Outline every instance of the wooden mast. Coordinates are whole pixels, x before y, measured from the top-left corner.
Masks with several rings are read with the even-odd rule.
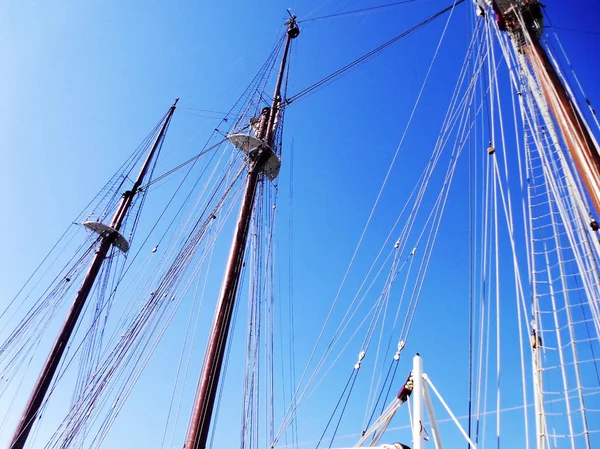
[[[600,155],[598,146],[587,125],[574,103],[540,40],[543,30],[543,15],[542,6],[539,0],[493,0],[492,4],[499,29],[508,32],[515,48],[524,57],[538,81],[541,92],[560,131],[565,145],[582,180],[597,218],[600,214]],[[533,389],[536,436],[536,448],[546,448],[551,437],[548,432],[544,409],[544,395],[543,370],[541,363],[541,341],[537,329],[537,324],[532,324],[532,357]],[[584,429],[583,434],[587,441],[587,447],[591,447],[584,410]],[[597,230],[593,226],[595,220],[590,217],[592,229]],[[562,263],[560,255],[557,260]],[[535,317],[536,312],[531,310]]]
[[[207,444],[209,432],[229,330],[243,264],[249,226],[260,175],[268,159],[274,155],[272,150],[275,142],[275,133],[282,101],[281,90],[291,41],[300,34],[294,15],[287,22],[288,27],[285,46],[278,75],[271,108],[264,108],[261,113],[256,137],[263,143],[249,155],[249,167],[244,194],[232,242],[225,273],[210,333],[184,447],[186,449],[204,449]]]
[[[543,24],[542,6],[538,0],[524,0],[516,7],[514,0],[494,0],[493,6],[501,30],[507,30],[518,49],[524,54],[537,76],[545,98],[552,112],[577,169],[582,178],[595,209],[595,213],[600,217],[600,155],[597,144],[569,95],[540,40]]]
[[[102,233],[101,241],[83,281],[37,381],[11,441],[8,449],[22,449],[25,445],[29,434],[46,396],[69,340],[106,257],[110,249],[114,245],[122,249],[128,246],[119,231],[126,217],[135,196],[139,191],[144,178],[148,171],[155,154],[164,139],[165,134],[177,104],[178,98],[168,112],[148,154],[142,166],[132,189],[125,192],[109,226],[91,222],[89,228]]]

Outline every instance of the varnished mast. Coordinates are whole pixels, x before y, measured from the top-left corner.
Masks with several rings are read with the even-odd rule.
[[[109,226],[93,222],[85,222],[83,225],[103,235],[101,241],[83,281],[37,381],[11,441],[8,449],[22,449],[25,445],[30,432],[48,391],[70,338],[104,261],[113,245],[124,251],[128,249],[128,244],[119,231],[123,224],[135,196],[139,191],[145,176],[150,167],[154,157],[164,138],[167,129],[177,104],[177,99],[168,112],[148,154],[141,168],[137,178],[132,188],[124,193]]]
[[[224,355],[227,343],[232,314],[240,280],[249,227],[260,174],[267,171],[265,165],[271,158],[276,157],[273,152],[276,131],[282,100],[281,91],[291,40],[299,36],[299,29],[293,15],[287,23],[288,27],[286,40],[271,107],[263,109],[259,118],[256,137],[260,142],[259,146],[249,153],[249,168],[243,197],[222,285],[204,359],[196,396],[185,442],[185,449],[202,449],[206,447]]]
[[[597,144],[569,95],[540,40],[543,28],[543,16],[541,3],[537,0],[523,0],[519,2],[512,0],[494,0],[492,4],[497,16],[499,29],[508,31],[514,43],[526,57],[538,78],[545,98],[553,114],[567,147],[582,178],[595,209],[595,213],[600,217],[600,155]]]
[[[541,3],[537,0],[493,0],[492,4],[496,17],[499,29],[508,32],[515,47],[524,57],[534,73],[549,109],[561,133],[565,145],[584,184],[595,211],[596,217],[600,216],[600,155],[597,144],[569,94],[540,40],[543,30],[543,13]],[[534,327],[532,337],[534,342],[532,346],[534,382],[534,401],[536,433],[536,447],[541,448],[546,447],[549,437],[543,409],[542,368],[540,364],[538,342],[539,336]],[[588,447],[590,447],[589,433],[586,424],[584,432]],[[590,217],[592,229],[596,231],[598,223]]]

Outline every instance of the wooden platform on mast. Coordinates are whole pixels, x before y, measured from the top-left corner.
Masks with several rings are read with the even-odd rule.
[[[227,139],[237,148],[243,151],[246,155],[250,157],[256,156],[259,151],[266,151],[270,153],[262,168],[262,173],[271,181],[277,178],[280,170],[281,164],[279,157],[272,150],[269,145],[262,140],[252,135],[240,133],[227,135]]]
[[[100,235],[104,236],[115,233],[116,237],[112,244],[124,253],[127,253],[129,249],[129,244],[123,235],[113,228],[100,222],[86,221],[81,224],[85,227]]]

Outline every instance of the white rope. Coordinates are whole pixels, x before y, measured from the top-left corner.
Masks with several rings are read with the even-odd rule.
[[[398,145],[372,209],[358,242],[342,281],[318,338],[300,380],[298,388],[294,394],[294,398],[292,403],[298,404],[302,399],[308,388],[313,381],[316,374],[323,365],[326,357],[329,353],[331,349],[331,342],[327,347],[315,369],[313,374],[307,382],[301,393],[300,388],[307,374],[307,371],[313,360],[317,349],[321,341],[334,309],[340,297],[341,293],[365,236],[382,194],[388,181],[411,124],[414,117],[440,49],[447,29],[453,14],[452,10],[446,23],[427,72],[416,101],[404,130],[403,134]],[[286,415],[274,440],[273,445],[280,439],[284,430],[289,425],[291,408],[288,408]],[[354,300],[345,315],[342,322],[346,319],[348,313],[354,305]]]
[[[537,133],[535,124],[530,125],[532,132],[531,137],[539,152],[540,169],[547,184],[547,204],[551,209],[547,216],[550,220],[553,231],[551,235],[541,240],[530,237],[532,245],[543,245],[539,253],[531,249],[532,258],[535,264],[535,257],[543,255],[542,261],[546,266],[545,270],[554,319],[553,329],[558,341],[557,347],[558,366],[561,372],[563,390],[567,390],[568,378],[565,368],[568,364],[561,348],[571,344],[573,360],[577,361],[574,337],[570,337],[570,342],[565,345],[561,343],[558,316],[560,310],[572,310],[569,304],[570,290],[567,284],[565,268],[566,264],[571,263],[571,259],[565,259],[562,248],[565,242],[563,236],[569,241],[568,248],[572,249],[575,262],[578,266],[577,271],[581,274],[587,298],[594,297],[597,281],[588,277],[590,273],[597,272],[595,251],[585,251],[582,247],[594,247],[596,242],[591,242],[583,224],[586,220],[585,213],[588,208],[583,203],[583,196],[578,178],[572,175],[570,167],[566,162],[571,157],[563,154],[551,120],[548,114],[548,108],[540,94],[535,79],[530,73],[526,65],[522,64],[526,82],[530,85],[531,94],[535,100],[547,132],[541,136]],[[534,312],[537,316],[536,320],[538,332],[544,332],[542,318],[544,313],[538,298],[539,294],[534,294]],[[574,376],[579,389],[580,409],[585,410],[581,405],[583,401],[578,363],[574,363]],[[571,445],[575,444],[570,404],[567,404],[567,419],[570,430]],[[551,239],[554,243],[556,262],[549,260],[548,252]],[[567,316],[566,326],[561,323],[560,328],[567,327],[572,332],[574,324],[571,316]],[[565,306],[560,308],[556,302],[558,295],[564,296]],[[544,423],[536,422],[539,434],[546,433]],[[530,198],[542,204],[534,190],[530,189]],[[530,219],[531,231],[542,232]],[[543,405],[542,390],[536,394]],[[541,369],[536,354],[534,354],[534,363]],[[557,277],[551,274],[555,266],[559,272]],[[585,415],[581,414],[583,426],[587,427]],[[558,226],[555,209],[563,224]],[[535,173],[531,167],[531,179],[536,180]],[[541,390],[541,378],[535,382]],[[531,273],[537,273],[536,277],[542,275],[533,269]],[[557,283],[559,288],[555,290],[553,282]],[[530,116],[535,114],[532,106]],[[534,371],[534,380],[539,376]],[[525,122],[532,119],[527,115]],[[564,234],[560,229],[565,226]],[[536,289],[537,281],[532,284]],[[591,311],[595,314],[592,303]],[[533,161],[529,165],[533,167]]]
[[[473,441],[469,437],[454,414],[449,407],[432,382],[428,376],[424,374],[423,377],[426,382],[436,395],[450,416],[452,420],[468,443],[472,449],[477,449],[477,447]]]
[[[583,125],[588,129],[589,133],[595,144],[596,148],[598,148],[598,143],[588,124],[587,120],[583,119],[584,115],[582,113],[581,108],[566,78],[562,72],[557,60],[550,48],[547,45],[545,49],[564,86],[568,93],[573,105],[583,120]],[[557,34],[553,33],[555,38],[568,65],[571,70],[571,74],[581,93],[587,101],[587,96],[582,86],[560,41]],[[590,112],[597,128],[600,129],[600,124],[593,108],[590,102],[586,101]]]

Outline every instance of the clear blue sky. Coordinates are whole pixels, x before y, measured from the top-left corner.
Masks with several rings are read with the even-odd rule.
[[[261,65],[282,29],[288,5],[301,19],[368,7],[372,2],[355,0],[322,2],[303,0],[291,4],[261,0],[250,2],[221,1],[215,2],[168,1],[126,2],[109,1],[53,2],[7,0],[0,7],[0,139],[0,188],[1,194],[0,233],[3,237],[0,271],[3,280],[0,308],[10,300],[63,230],[155,124],[177,96],[181,106],[226,112]],[[287,110],[284,155],[294,148],[294,221],[299,367],[303,365],[341,279],[399,139],[445,19],[408,38]],[[289,93],[296,92],[449,4],[449,0],[423,0],[376,12],[306,23],[293,50]],[[456,360],[465,361],[466,303],[459,303],[468,281],[467,273],[448,261],[466,257],[466,237],[458,238],[452,228],[464,231],[464,209],[449,214],[441,235],[440,256],[434,261],[432,279],[434,285],[416,320],[413,342],[422,341],[424,350],[413,346],[409,352],[427,353],[426,366],[443,391],[453,390],[453,381],[443,376]],[[421,111],[383,206],[394,204],[394,196],[405,197],[434,140],[466,47],[473,8],[467,1],[457,11]],[[600,6],[594,1],[566,2],[547,0],[547,10],[593,105],[600,105],[598,79],[600,40]],[[125,409],[105,447],[159,448],[165,415],[151,413],[163,409],[171,391],[150,396],[143,388],[159,390],[169,384],[170,374],[150,374],[132,397],[133,405]],[[216,121],[177,111],[159,173],[197,153]],[[240,411],[233,392],[225,395],[220,428],[230,432],[214,445],[237,444]],[[315,440],[339,393],[332,389],[324,393],[314,413],[319,422],[302,421],[300,441]],[[380,243],[396,213],[395,207],[387,216],[383,211],[365,245]],[[345,379],[358,349],[350,346],[347,365],[340,367],[339,379]],[[286,203],[288,169],[284,157],[281,204]],[[456,304],[456,320],[448,316],[437,300]],[[358,268],[367,267],[375,249],[365,251]],[[402,380],[410,368],[407,356],[397,378]],[[360,427],[347,425],[341,433],[360,433]],[[457,285],[451,294],[438,286]],[[460,415],[465,409],[464,401],[455,403]],[[358,410],[356,423],[361,426],[363,410]],[[508,398],[505,406],[517,405]]]

